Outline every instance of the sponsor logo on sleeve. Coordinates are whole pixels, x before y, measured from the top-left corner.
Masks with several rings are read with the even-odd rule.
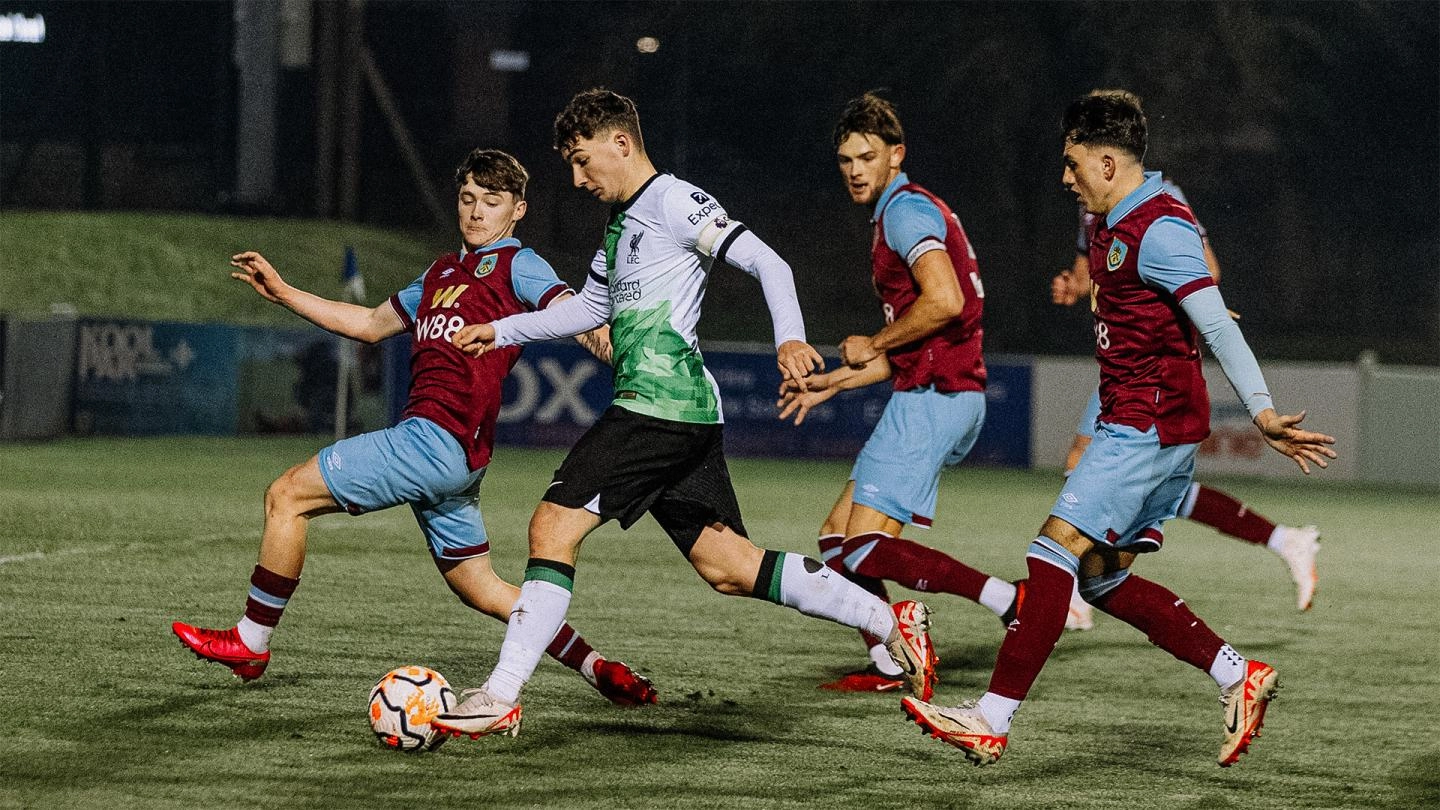
[[[710,198],[702,192],[697,191],[691,193],[690,196],[697,204],[705,205],[703,204],[710,202]]]
[[[718,202],[705,198],[706,202],[701,203],[701,207],[686,218],[691,225],[697,225],[717,212],[721,207]],[[696,198],[696,194],[691,196]],[[705,195],[697,195],[701,197]]]

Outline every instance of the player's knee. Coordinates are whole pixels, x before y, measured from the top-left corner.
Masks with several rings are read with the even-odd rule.
[[[265,507],[267,516],[291,516],[300,514],[299,503],[299,489],[294,479],[292,471],[287,471],[269,485],[265,493]]]

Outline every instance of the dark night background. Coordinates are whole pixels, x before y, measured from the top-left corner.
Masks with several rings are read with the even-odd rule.
[[[846,98],[879,87],[898,105],[907,131],[909,174],[951,203],[977,246],[987,293],[987,348],[993,352],[1088,353],[1088,312],[1048,304],[1049,278],[1073,259],[1074,199],[1060,187],[1058,118],[1069,100],[1095,87],[1125,87],[1144,97],[1152,129],[1148,167],[1163,169],[1184,187],[1222,262],[1226,298],[1261,357],[1349,361],[1368,348],[1388,363],[1440,363],[1440,5],[1433,3],[412,3],[372,1],[319,7],[273,0],[309,16],[314,48],[341,16],[363,19],[363,38],[391,90],[447,217],[432,217],[373,96],[364,96],[353,219],[416,232],[443,248],[454,242],[450,174],[472,146],[494,145],[516,154],[532,173],[531,212],[518,234],[576,284],[598,243],[605,210],[569,186],[568,171],[550,147],[552,118],[575,91],[603,84],[636,99],[655,163],[707,189],[792,262],[813,342],[826,345],[880,322],[868,282],[866,213],[848,203],[834,165],[830,129]],[[317,176],[317,62],[280,69],[274,191],[259,201],[236,199],[238,111],[235,6],[227,2],[157,3],[17,2],[0,11],[45,15],[48,39],[41,45],[0,44],[0,205],[7,209],[151,209],[314,216],[339,216]],[[701,335],[708,339],[766,340],[769,326],[756,286],[739,272],[715,273]],[[524,72],[492,71],[488,57],[496,48],[529,53]],[[341,76],[360,70],[354,54],[341,52]],[[657,53],[636,50],[641,35],[659,39]]]

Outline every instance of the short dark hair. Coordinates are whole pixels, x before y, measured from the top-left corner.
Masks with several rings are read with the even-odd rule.
[[[834,145],[838,147],[852,133],[878,136],[885,144],[893,145],[904,144],[904,133],[894,105],[889,101],[877,95],[875,91],[868,91],[864,94],[848,101],[833,132]]]
[[[1130,153],[1138,160],[1143,161],[1148,146],[1147,119],[1138,96],[1128,91],[1116,89],[1096,89],[1071,103],[1065,113],[1063,121],[1064,138],[1069,143],[1118,148]]]
[[[512,193],[517,200],[524,200],[529,174],[514,156],[497,149],[477,148],[456,168],[455,183],[457,190],[463,187],[472,174],[476,184],[486,189]]]
[[[642,153],[644,147],[636,105],[631,99],[605,88],[594,88],[576,94],[557,116],[554,123],[554,149],[562,152],[581,138],[588,139],[611,131],[621,131],[631,136]]]

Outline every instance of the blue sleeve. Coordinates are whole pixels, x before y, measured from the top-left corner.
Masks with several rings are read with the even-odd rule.
[[[424,272],[406,287],[395,294],[394,298],[403,309],[408,324],[414,323],[423,292],[423,284],[426,274]]]
[[[1100,412],[1100,403],[1099,388],[1097,387],[1092,393],[1088,400],[1084,411],[1076,428],[1075,434],[1093,439]]]
[[[1211,280],[1200,235],[1194,225],[1176,217],[1162,217],[1151,224],[1141,241],[1138,258],[1138,273],[1145,282],[1174,293],[1187,285],[1202,279]]]
[[[1211,285],[1198,290],[1181,300],[1181,307],[1200,333],[1237,395],[1253,418],[1267,408],[1273,408],[1273,400],[1254,355],[1227,309],[1218,287]]]
[[[569,288],[558,277],[551,266],[530,248],[524,248],[514,256],[511,265],[511,274],[512,288],[519,299],[535,309],[543,309],[555,295]]]
[[[1179,201],[1192,209],[1192,216],[1194,213],[1193,208],[1188,201],[1180,187],[1172,182],[1168,179],[1163,179],[1164,190]],[[1203,223],[1198,222],[1198,216],[1196,224],[1200,235],[1202,239],[1207,238],[1207,233]]]
[[[914,247],[927,238],[937,240],[943,245],[946,233],[946,224],[940,211],[930,199],[912,192],[907,192],[896,195],[883,212],[884,233],[886,244],[899,255],[906,258]]]

